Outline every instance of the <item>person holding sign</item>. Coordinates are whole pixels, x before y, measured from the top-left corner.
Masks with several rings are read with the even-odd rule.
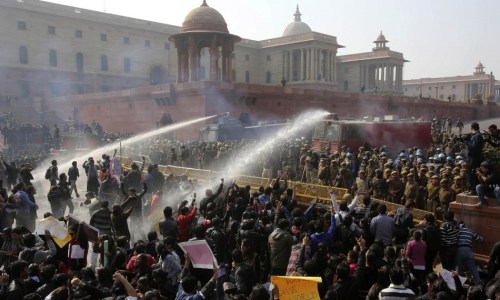
[[[80,223],[69,226],[68,231],[71,237],[68,248],[68,258],[67,265],[69,272],[74,271],[78,271],[87,266],[87,256],[89,247],[89,243],[83,229],[84,221],[80,221]]]
[[[175,300],[201,300],[210,298],[215,286],[215,282],[218,276],[218,268],[215,263],[213,269],[213,274],[211,278],[203,287],[201,291],[197,291],[196,287],[198,282],[198,279],[192,276],[189,271],[191,261],[189,255],[187,253],[183,270],[181,274],[181,282]]]

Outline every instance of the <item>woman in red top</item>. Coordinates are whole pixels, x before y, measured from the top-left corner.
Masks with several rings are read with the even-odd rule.
[[[416,277],[417,281],[421,283],[425,283],[425,260],[427,249],[426,243],[422,239],[422,232],[418,230],[413,232],[413,239],[407,243],[403,253],[412,264],[413,265],[412,270],[413,275]]]

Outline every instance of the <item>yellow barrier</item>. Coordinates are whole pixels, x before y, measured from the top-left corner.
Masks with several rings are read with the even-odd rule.
[[[344,195],[347,193],[347,189],[306,183],[295,181],[288,181],[288,188],[293,190],[295,199],[302,205],[308,206],[313,199],[318,199],[318,203],[326,205],[330,205],[330,190],[336,195],[337,201],[341,201]],[[195,179],[201,182],[205,182],[224,177],[223,173],[215,171],[181,167],[168,165],[168,166],[159,165],[158,168],[160,172],[166,176],[170,174],[177,176],[186,176],[191,179]],[[257,190],[262,186],[266,187],[274,184],[276,179],[272,179],[252,176],[240,175],[235,179],[237,186],[244,186],[249,185],[253,190]],[[375,201],[386,204],[389,212],[395,211],[403,205],[376,199],[371,199]],[[423,210],[413,209],[412,212],[415,220],[423,220],[425,215],[429,213]],[[157,222],[163,218],[162,210],[159,210],[148,218],[154,223]],[[122,157],[122,167],[130,171],[130,166],[134,161],[127,157]],[[281,181],[281,186],[284,186],[284,181]],[[136,162],[140,166],[143,162]],[[147,169],[147,163],[145,169]]]

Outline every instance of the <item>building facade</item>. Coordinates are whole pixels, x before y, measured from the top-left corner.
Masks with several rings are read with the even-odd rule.
[[[337,61],[339,66],[338,77],[338,90],[343,92],[358,93],[370,92],[375,93],[381,93],[391,95],[395,94],[399,96],[402,92],[403,76],[403,71],[404,63],[409,61],[404,59],[403,54],[399,52],[392,51],[387,45],[388,42],[382,32],[374,42],[375,46],[371,52],[339,56]]]
[[[472,75],[458,76],[435,78],[426,78],[407,80],[403,82],[404,95],[410,97],[439,99],[443,101],[464,102],[470,103],[475,102],[485,103],[486,102],[493,102],[500,103],[500,87],[496,82],[495,78],[492,72],[488,74],[484,71],[483,65],[480,61],[476,66]]]
[[[35,0],[0,0],[0,25],[2,29],[0,53],[0,100],[7,98],[11,101],[26,101],[38,97],[45,98],[122,90],[142,86],[189,81],[189,73],[179,73],[178,54],[172,38],[182,33],[182,27],[104,13]],[[196,75],[192,74],[196,80],[225,81],[229,78],[233,82],[269,85],[292,85],[303,87],[350,92],[359,92],[361,87],[394,93],[401,93],[402,68],[405,61],[402,54],[388,49],[383,35],[375,42],[377,46],[369,53],[337,56],[337,51],[344,46],[338,44],[335,36],[312,31],[302,20],[298,6],[291,23],[287,25],[281,37],[259,41],[236,38],[231,58],[225,57],[227,50],[217,48],[218,57],[210,56],[216,49],[210,44],[199,45],[195,57],[197,68]],[[204,0],[201,9],[209,8]]]

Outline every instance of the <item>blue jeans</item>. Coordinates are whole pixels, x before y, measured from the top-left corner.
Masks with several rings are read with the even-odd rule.
[[[457,271],[459,275],[463,276],[463,270],[464,272],[463,266],[465,266],[472,275],[475,286],[476,285],[480,284],[480,278],[474,258],[472,248],[467,246],[458,246],[457,249],[456,259]]]
[[[481,204],[486,204],[486,200],[485,197],[494,198],[496,198],[498,206],[499,204],[500,206],[500,187],[498,187],[492,188],[486,185],[482,185],[480,184],[476,186],[476,191]]]

